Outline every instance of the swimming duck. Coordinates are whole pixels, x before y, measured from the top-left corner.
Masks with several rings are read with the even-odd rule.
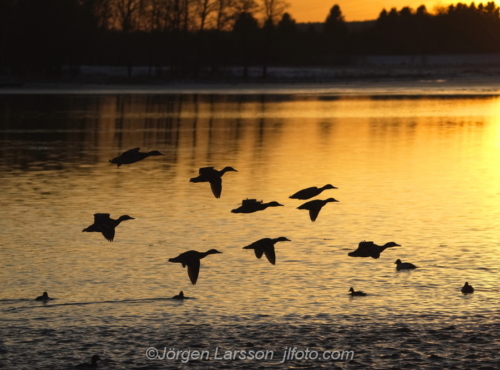
[[[323,206],[327,204],[329,202],[339,202],[333,198],[329,198],[325,200],[315,200],[307,202],[296,208],[299,209],[304,209],[309,210],[310,219],[314,222],[318,216],[319,213]]]
[[[415,269],[418,267],[411,263],[404,263],[399,259],[397,259],[395,263],[397,265],[396,268],[397,270],[410,269]]]
[[[188,270],[188,275],[193,285],[195,285],[197,281],[199,273],[200,267],[200,259],[205,258],[207,255],[221,253],[215,249],[211,249],[206,252],[200,252],[192,250],[182,253],[178,256],[174,258],[170,258],[168,262],[181,263],[184,268],[187,264]]]
[[[264,238],[257,241],[247,246],[243,247],[243,249],[254,249],[255,254],[258,259],[260,259],[264,253],[271,264],[275,265],[276,261],[275,251],[274,244],[278,242],[285,241],[291,241],[285,237],[273,238],[275,239],[268,238]]]
[[[34,299],[37,301],[47,301],[52,299],[54,299],[49,297],[47,292],[43,292],[42,296],[39,296]]]
[[[109,161],[110,163],[117,164],[117,168],[124,164],[130,164],[135,163],[144,159],[150,156],[156,156],[165,155],[156,150],[148,152],[139,152],[140,148],[135,148],[124,152],[119,156]]]
[[[99,356],[97,355],[93,355],[91,359],[91,363],[82,363],[78,365],[75,366],[75,368],[82,369],[95,369],[98,367],[97,362],[97,361],[101,360]]]
[[[242,201],[242,205],[238,208],[231,211],[233,213],[252,213],[266,209],[266,208],[271,207],[283,206],[283,205],[275,201],[274,201],[267,203],[263,203],[263,201],[258,201],[255,199],[246,199]]]
[[[199,182],[209,182],[213,193],[216,198],[220,198],[222,189],[222,177],[225,172],[232,171],[239,172],[232,167],[228,166],[219,171],[214,169],[214,167],[205,167],[199,169],[199,176],[190,179],[190,182],[198,183]]]
[[[322,192],[327,189],[338,189],[330,184],[328,184],[320,188],[316,187],[312,187],[301,190],[290,196],[289,198],[294,199],[305,200],[309,199],[318,195]]]
[[[351,287],[348,294],[352,296],[365,296],[368,294],[361,291],[354,291],[353,287]]]
[[[474,292],[474,288],[466,282],[465,281],[465,285],[461,288],[461,292],[464,294],[470,294]]]
[[[386,249],[391,247],[400,246],[400,245],[394,242],[389,242],[382,246],[377,245],[371,241],[363,241],[359,243],[357,250],[348,253],[348,256],[355,257],[371,257],[375,259],[379,258],[381,253]]]
[[[187,298],[186,296],[185,298],[183,291],[179,291],[181,292],[179,294],[172,297],[172,299],[181,300],[183,300]]]
[[[127,215],[122,215],[116,220],[109,218],[110,214],[106,213],[95,213],[94,216],[94,223],[88,227],[82,230],[82,232],[101,232],[106,239],[111,242],[114,238],[115,233],[115,229],[122,221],[135,219]]]

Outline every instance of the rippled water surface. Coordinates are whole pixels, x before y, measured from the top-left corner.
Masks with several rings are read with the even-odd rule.
[[[226,368],[464,368],[498,368],[500,292],[500,98],[495,96],[394,96],[355,94],[334,96],[303,94],[227,95],[96,94],[0,95],[0,367],[8,369],[67,369],[98,354],[103,369]],[[304,202],[287,198],[302,188],[331,184],[339,189],[324,191],[317,199],[335,198],[340,202],[327,204],[313,223],[305,210],[295,209]],[[224,253],[203,258],[198,283],[192,286],[182,265],[167,261],[188,249],[205,251],[213,247]],[[286,347],[324,351],[355,351],[351,362],[299,359],[281,362]],[[119,224],[112,244],[96,233],[82,233],[99,211],[115,218],[126,214],[136,218]],[[233,167],[239,171],[224,174],[222,197],[216,200],[208,184],[188,182],[204,166]],[[210,351],[209,360],[148,360],[145,354],[147,348]],[[243,247],[261,238],[284,236],[292,241],[276,244],[277,264],[273,265]],[[347,257],[363,239],[379,244],[394,241],[402,246],[385,250],[379,259]],[[158,150],[165,154],[118,168],[107,161],[136,146],[143,151]],[[231,214],[245,198],[279,202],[285,205],[252,214]],[[274,359],[217,359],[214,350],[225,351],[274,351]],[[415,271],[396,272],[394,263],[397,258],[418,265]],[[459,291],[466,280],[475,287],[475,293],[464,297]],[[32,300],[45,290],[55,299],[45,304]],[[366,297],[348,297],[349,287],[369,293]],[[180,302],[169,299],[182,290],[190,299]]]

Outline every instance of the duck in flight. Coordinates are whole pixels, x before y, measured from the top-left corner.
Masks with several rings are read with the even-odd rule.
[[[91,359],[91,363],[82,363],[78,365],[75,366],[75,368],[80,369],[95,369],[98,367],[97,362],[97,361],[101,360],[99,356],[97,355],[93,355]]]
[[[411,263],[406,262],[404,263],[399,259],[397,259],[395,263],[397,265],[396,268],[399,272],[399,270],[412,269],[416,269],[417,267],[417,266]]]
[[[391,247],[400,246],[400,245],[394,242],[389,242],[382,246],[377,245],[371,241],[363,241],[359,243],[357,250],[348,253],[349,256],[354,257],[371,257],[375,259],[379,258],[381,253],[386,249]]]
[[[127,215],[122,215],[116,220],[110,218],[110,214],[106,213],[95,213],[94,216],[94,223],[88,227],[82,230],[82,232],[101,232],[106,239],[111,242],[114,238],[115,233],[115,229],[122,221],[135,219]]]
[[[190,179],[190,182],[196,183],[201,182],[209,182],[213,193],[216,198],[220,198],[222,189],[222,177],[226,172],[230,171],[239,172],[232,167],[228,166],[219,171],[214,169],[214,167],[205,167],[199,169],[199,176]]]
[[[275,265],[276,262],[275,249],[274,245],[278,242],[285,241],[292,241],[285,237],[273,238],[275,239],[267,238],[261,239],[247,246],[243,247],[243,249],[254,249],[255,254],[258,259],[260,259],[264,253],[266,257],[271,264]]]
[[[329,198],[325,200],[315,200],[307,202],[296,208],[299,209],[304,209],[309,210],[309,213],[311,221],[314,222],[318,216],[320,211],[324,205],[325,205],[329,202],[339,202],[333,198]]]
[[[306,200],[316,196],[323,192],[324,190],[331,189],[337,189],[337,188],[330,184],[328,184],[320,188],[316,187],[310,187],[299,191],[289,197],[289,198],[294,199],[302,200]]]
[[[124,164],[130,164],[135,163],[144,159],[150,156],[156,156],[165,155],[156,150],[148,152],[139,152],[140,148],[136,148],[123,152],[120,156],[108,161],[117,165],[117,168]]]
[[[46,301],[54,299],[49,297],[47,292],[43,292],[42,296],[39,296],[34,299],[37,301]]]
[[[211,249],[206,252],[200,252],[192,250],[182,253],[178,256],[174,258],[170,258],[169,262],[177,263],[181,263],[183,267],[187,266],[188,274],[189,278],[193,285],[195,285],[197,281],[199,273],[200,267],[200,260],[211,254],[223,253],[215,249]]]
[[[355,291],[352,286],[349,291],[348,295],[351,295],[351,297],[356,296],[365,296],[368,294],[361,291]]]
[[[258,201],[255,199],[246,199],[242,201],[242,205],[239,207],[230,211],[233,213],[252,213],[263,210],[269,207],[272,207],[283,206],[283,205],[275,201],[274,201],[267,203],[263,203],[263,201]]]
[[[464,294],[470,294],[474,292],[474,288],[466,282],[465,282],[464,286],[461,288],[461,292]]]

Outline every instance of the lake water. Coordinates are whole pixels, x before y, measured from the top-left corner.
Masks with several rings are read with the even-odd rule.
[[[96,93],[0,94],[0,369],[68,369],[98,353],[103,369],[265,368],[420,369],[493,369],[499,367],[500,330],[500,94],[467,94],[457,90],[444,94],[373,94],[362,89],[335,94],[307,90],[260,94],[209,93],[199,94]],[[298,206],[306,202],[287,198],[300,189],[331,184],[339,189],[327,190],[314,199],[336,198],[339,202],[325,205],[314,223]],[[197,285],[190,284],[186,269],[167,260],[187,250],[205,251],[214,248],[224,253],[203,258]],[[136,218],[119,224],[112,244],[96,233],[81,233],[93,220],[93,213],[110,213],[114,219],[124,214]],[[208,183],[189,183],[201,167],[235,167],[223,176],[222,198],[215,199]],[[275,266],[243,247],[261,238],[289,238],[291,242],[277,243]],[[379,259],[348,257],[362,239],[382,245],[392,240],[402,246],[385,250]],[[143,151],[158,150],[166,155],[119,167],[107,161],[136,146]],[[231,214],[245,198],[279,202],[285,205],[251,214]],[[209,358],[147,359],[150,346],[159,351],[209,351]],[[418,265],[417,270],[396,272],[394,261],[398,259]],[[326,353],[355,352],[352,361],[320,357]],[[475,289],[475,294],[463,296],[459,290],[467,280]],[[45,290],[55,299],[44,304],[33,300]],[[366,297],[348,297],[349,287],[369,293]],[[291,347],[299,352],[282,363],[285,350]],[[177,301],[169,299],[180,291],[192,299]],[[251,350],[267,358],[250,358]],[[222,358],[228,350],[236,359]],[[303,357],[306,349],[318,353]]]

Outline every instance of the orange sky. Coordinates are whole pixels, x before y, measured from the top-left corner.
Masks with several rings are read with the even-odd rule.
[[[415,0],[287,0],[292,5],[288,8],[288,12],[299,22],[323,22],[332,6],[338,3],[347,22],[348,21],[372,20],[377,18],[381,10],[396,7],[398,10],[405,6],[409,6],[414,9],[423,4],[431,13],[436,5],[441,6],[453,3],[461,2],[469,4],[472,0],[463,0],[447,1],[433,0],[429,1]],[[482,1],[475,1],[478,4]],[[488,2],[486,0],[482,3]]]

